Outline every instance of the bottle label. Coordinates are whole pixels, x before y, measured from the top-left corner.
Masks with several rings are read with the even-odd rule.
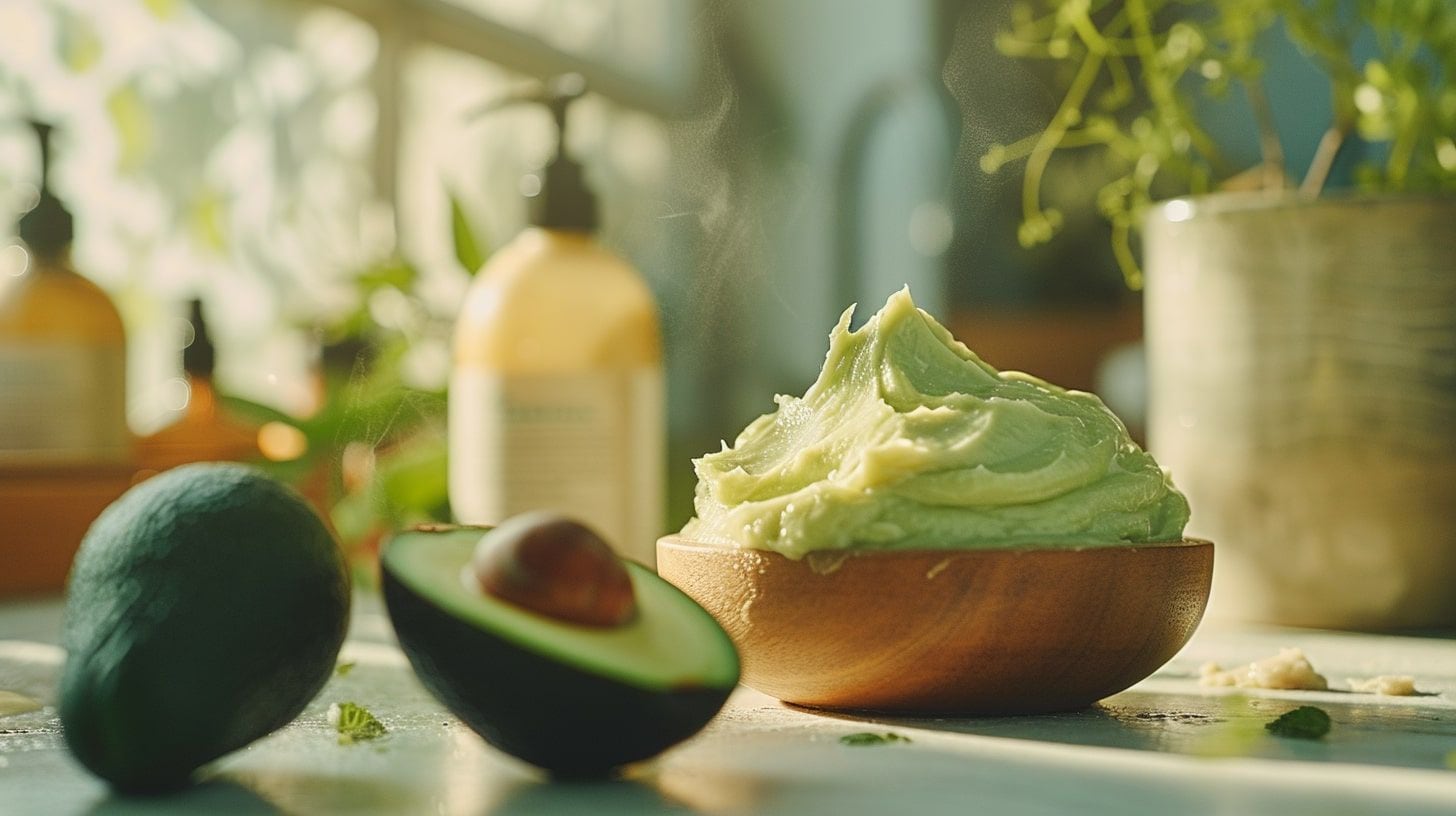
[[[655,545],[663,526],[664,404],[662,372],[656,368],[546,376],[518,376],[462,367],[452,377],[449,399],[450,496],[453,513],[463,523],[492,524],[527,510],[551,510],[579,519],[596,529],[622,555],[652,567],[655,562]]]
[[[59,343],[16,345],[0,345],[0,464],[40,465],[127,461],[131,440],[125,418],[125,355],[123,349]]]

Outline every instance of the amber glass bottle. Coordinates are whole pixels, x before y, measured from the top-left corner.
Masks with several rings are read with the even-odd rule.
[[[37,125],[42,147],[42,181],[39,201],[19,222],[19,241],[0,247],[0,465],[84,464],[128,461],[130,444],[125,415],[125,333],[120,315],[104,291],[72,269],[69,255],[73,230],[71,215],[49,189],[49,128]]]
[[[249,461],[261,458],[259,443],[259,429],[230,415],[220,404],[213,378],[216,355],[202,311],[201,301],[194,300],[190,302],[186,336],[182,350],[182,364],[187,390],[187,403],[180,418],[158,431],[139,440],[137,454],[142,476],[190,462],[209,461]]]
[[[73,229],[72,216],[50,190],[49,127],[35,125],[41,146],[42,176],[38,203],[19,220],[18,241],[0,242],[0,517],[6,520],[0,535],[0,593],[59,589],[82,534],[102,508],[126,488],[133,468],[131,439],[126,422],[125,393],[126,341],[121,316],[103,291],[71,268],[70,251]]]

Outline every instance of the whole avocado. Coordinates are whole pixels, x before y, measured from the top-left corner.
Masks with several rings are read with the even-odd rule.
[[[68,583],[63,636],[67,656],[60,687],[60,715],[68,748],[83,765],[122,792],[153,793],[187,785],[195,768],[252,742],[293,720],[329,679],[347,628],[350,586],[342,554],[324,523],[298,495],[248,466],[211,463],[178,467],[132,488],[102,513],[82,541]]]

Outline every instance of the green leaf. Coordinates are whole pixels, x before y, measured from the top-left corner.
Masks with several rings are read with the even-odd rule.
[[[892,732],[877,733],[873,732],[860,732],[840,736],[839,743],[850,746],[873,746],[897,743],[909,743],[913,741],[909,738]]]
[[[1264,726],[1266,730],[1276,736],[1299,739],[1314,740],[1320,739],[1327,735],[1331,728],[1331,719],[1324,710],[1311,706],[1301,706],[1284,714]]]
[[[328,719],[334,726],[339,735],[338,740],[341,745],[376,739],[387,734],[387,728],[367,709],[353,702],[333,703],[328,710]]]
[[[377,474],[386,504],[396,521],[407,523],[432,520],[444,520],[441,516],[448,499],[447,479],[448,471],[446,456],[447,446],[443,435],[435,436],[422,434],[381,458],[377,466]]]
[[[478,239],[471,225],[462,203],[454,194],[450,192],[449,197],[451,216],[451,227],[455,258],[472,277],[481,268],[486,258],[486,253],[483,248],[484,242]]]

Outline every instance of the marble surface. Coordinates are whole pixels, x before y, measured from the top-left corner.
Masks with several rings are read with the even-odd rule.
[[[342,658],[356,665],[335,678],[295,723],[204,770],[195,789],[159,800],[118,798],[66,754],[53,706],[53,687],[63,655],[55,643],[60,607],[53,601],[0,604],[0,688],[34,697],[46,707],[0,718],[0,814],[7,816],[90,814],[458,814],[641,813],[770,814],[1105,813],[1456,814],[1456,640],[1304,631],[1202,631],[1182,653],[1152,678],[1083,712],[1048,716],[958,719],[906,719],[833,715],[795,709],[743,688],[723,712],[701,735],[612,781],[559,783],[494,750],[440,707],[418,684],[397,648],[376,599],[363,600]],[[1197,668],[1206,660],[1234,664],[1273,654],[1281,646],[1301,646],[1336,689],[1346,688],[1345,678],[1388,673],[1413,673],[1424,697],[1385,698],[1336,690],[1321,692],[1207,690],[1196,685]],[[390,731],[377,742],[341,746],[325,718],[330,702],[356,700],[377,712]],[[1313,743],[1267,736],[1262,724],[1302,703],[1327,709],[1335,723],[1328,738]],[[871,746],[845,746],[838,737],[867,730],[896,732],[911,741]]]

